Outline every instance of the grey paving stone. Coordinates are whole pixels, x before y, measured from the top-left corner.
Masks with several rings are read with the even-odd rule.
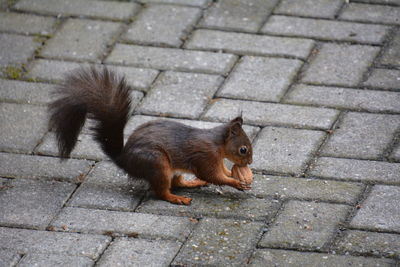
[[[371,254],[379,256],[394,257],[400,257],[400,235],[396,234],[382,233],[362,231],[353,230],[349,230],[345,232],[343,237],[337,242],[336,248],[345,252],[353,252],[365,254]]]
[[[315,267],[320,266],[368,266],[372,267],[379,266],[393,266],[394,262],[393,260],[387,259],[371,258],[329,254],[315,253],[293,251],[287,250],[265,249],[257,249],[251,261],[250,266],[294,266],[298,267],[305,266],[311,266]]]
[[[12,34],[0,34],[0,67],[4,67],[8,65],[19,64],[25,64],[33,55],[35,51],[41,44],[35,41],[34,37],[28,36],[24,36]]]
[[[6,153],[0,153],[0,175],[4,177],[33,178],[46,178],[51,179],[55,178],[73,182],[80,182],[80,179],[90,170],[92,162],[85,160],[68,159],[64,161],[60,161],[60,159],[52,157],[47,157],[27,155]]]
[[[338,129],[335,130],[323,147],[321,155],[326,156],[355,158],[366,159],[378,159],[383,156],[384,151],[391,142],[400,124],[400,115],[394,115],[374,114],[366,113],[355,113],[351,112],[346,114],[338,125]]]
[[[400,25],[400,7],[372,5],[365,4],[359,3],[349,3],[346,7],[341,14],[340,17],[342,19],[358,21],[378,23],[382,23],[395,24]]]
[[[400,30],[396,30],[393,35],[393,39],[390,42],[388,47],[383,54],[380,60],[381,65],[382,64],[389,65],[393,65],[400,66]]]
[[[169,215],[189,216],[198,217],[232,218],[254,220],[262,221],[266,219],[270,219],[276,212],[279,207],[278,203],[270,200],[272,199],[261,199],[249,197],[244,193],[237,193],[234,195],[227,196],[215,194],[193,193],[189,191],[195,191],[189,189],[183,192],[178,192],[175,194],[187,196],[193,198],[190,206],[175,205],[167,202],[152,198],[150,198],[143,202],[138,209],[139,212]]]
[[[287,199],[295,198],[296,199],[310,200],[338,202],[351,204],[355,203],[365,187],[359,183],[351,183],[335,181],[331,181],[316,179],[309,179],[289,177],[283,177],[259,175],[255,175],[252,185],[252,189],[248,192],[258,197],[266,197],[271,196]]]
[[[391,157],[397,161],[400,161],[400,146],[396,146],[398,147],[394,149],[392,153]]]
[[[398,0],[357,0],[357,2],[372,3],[383,4],[400,5],[400,1]]]
[[[192,6],[205,7],[212,1],[210,0],[189,0],[191,1],[183,0],[139,0],[139,2],[144,3],[159,3],[172,4],[183,5]]]
[[[388,26],[378,25],[374,25],[359,23],[328,20],[302,18],[283,16],[271,16],[261,31],[267,34],[275,34],[291,36],[296,36],[314,38],[321,40],[329,40],[348,41],[360,43],[375,44],[381,44],[384,40],[387,33],[390,28]]]
[[[37,104],[42,105],[50,103],[50,93],[53,88],[53,85],[42,83],[35,83],[20,81],[10,80],[6,80],[0,79],[0,100],[4,102],[8,102],[32,104]]]
[[[207,10],[199,26],[210,28],[251,32],[257,32],[262,24],[272,11],[278,1],[274,0],[273,1],[253,0],[238,0],[234,1],[226,0],[220,0]]]
[[[99,210],[93,210],[77,208],[64,208],[57,218],[51,224],[55,229],[75,232],[104,234],[105,233],[113,233],[125,235],[138,235],[141,237],[161,238],[160,237],[183,241],[188,237],[194,224],[187,218],[167,216],[163,216],[148,214],[113,211]]]
[[[185,43],[185,47],[191,49],[211,50],[222,51],[243,55],[257,55],[264,56],[268,55],[279,56],[288,56],[300,58],[306,58],[310,52],[314,45],[314,41],[308,39],[276,37],[229,32],[209,30],[204,30],[200,29],[193,32],[191,38]]]
[[[13,179],[6,184],[4,189],[0,190],[0,202],[5,204],[0,206],[0,222],[2,226],[24,227],[40,229],[44,230],[55,216],[72,193],[75,188],[74,184],[51,181],[45,181],[18,179]]]
[[[200,221],[199,225],[186,243],[176,257],[173,264],[177,265],[202,266],[241,266],[245,265],[253,247],[259,238],[261,228],[263,224],[239,220],[222,220],[207,218]]]
[[[0,12],[0,30],[3,31],[19,33],[26,34],[37,34],[46,35],[50,34],[54,31],[54,27],[56,19],[50,17],[46,17],[28,14],[23,14],[11,12]]]
[[[363,74],[372,63],[380,48],[369,46],[357,45],[329,44],[324,44],[304,74],[302,81],[312,83],[319,84],[353,86],[357,86],[361,80]]]
[[[0,266],[15,266],[19,261],[21,257],[19,254],[11,250],[4,249],[0,249]]]
[[[72,256],[52,254],[28,254],[20,261],[18,266],[25,267],[37,266],[46,267],[89,267],[94,265],[94,261],[89,258],[85,257],[77,256]]]
[[[375,185],[366,200],[362,203],[361,208],[357,211],[356,215],[352,220],[350,224],[352,227],[359,228],[364,228],[376,230],[382,230],[400,232],[400,208],[398,204],[400,200],[400,187],[380,185]]]
[[[242,59],[230,75],[227,80],[219,91],[218,96],[254,100],[279,102],[281,98],[286,91],[303,63],[299,60],[277,58],[273,58],[251,57],[245,56]]]
[[[377,161],[373,161],[348,159],[322,157],[317,160],[317,162],[311,166],[309,174],[316,176],[329,178],[333,178],[341,180],[347,180],[367,182],[371,182],[395,184],[400,184],[399,174],[400,172],[400,163],[392,163]]]
[[[287,94],[283,100],[284,103],[307,105],[314,105],[334,108],[355,110],[358,111],[383,112],[400,112],[400,93],[396,92],[369,90],[350,89],[337,87],[313,86],[301,84],[293,86],[292,90]]]
[[[87,68],[88,64],[82,64],[74,62],[59,61],[40,59],[36,59],[31,65],[28,73],[28,77],[34,79],[48,81],[57,82],[61,81],[66,73],[83,66]],[[145,91],[149,88],[151,84],[156,77],[160,71],[150,69],[146,69],[123,66],[119,66],[107,65],[108,68],[126,77],[127,83],[137,89]]]
[[[390,89],[398,91],[400,91],[400,70],[388,69],[372,69],[372,72],[368,79],[362,84],[368,87],[371,87],[375,89]]]
[[[306,130],[286,128],[264,127],[258,135],[253,145],[253,160],[252,168],[259,170],[264,170],[279,173],[299,174],[304,170],[305,166],[322,141],[325,135],[323,132],[319,131]]]
[[[120,30],[121,24],[114,22],[99,21],[79,19],[73,19],[71,18],[66,21],[51,39],[47,41],[40,54],[45,57],[64,59],[85,60],[93,62],[99,62],[107,52],[107,46],[111,44],[112,40]],[[97,1],[94,3],[98,3],[102,1]]]
[[[280,14],[301,16],[323,18],[333,18],[339,10],[342,5],[343,0],[282,0],[279,4],[274,10],[274,14]]]
[[[326,129],[330,128],[338,115],[338,111],[331,109],[278,104],[272,103],[266,103],[251,101],[246,101],[223,99],[219,99],[214,102],[204,115],[203,118],[207,120],[218,121],[227,121],[235,117],[242,112],[245,123],[257,125],[267,125],[292,126],[302,128],[319,128]]]
[[[125,33],[124,38],[127,41],[134,42],[140,44],[151,44],[156,45],[178,47],[182,44],[182,40],[201,16],[201,10],[197,8],[171,5],[150,5],[145,8],[136,18]]]
[[[47,124],[47,109],[43,107],[28,105],[24,105],[9,103],[0,103],[0,124],[2,129],[0,132],[0,149],[3,151],[20,151],[31,152],[35,147],[46,132],[48,127]]]
[[[83,256],[88,257],[91,259],[96,259],[108,245],[112,239],[108,236],[70,233],[65,233],[46,231],[42,231],[21,229],[0,227],[0,244],[2,244],[2,248],[8,248],[16,251],[22,254],[33,253],[48,254],[46,253],[55,254],[66,254],[72,256]]]
[[[236,56],[228,54],[186,50],[170,48],[151,47],[137,46],[133,45],[117,44],[109,56],[106,60],[107,63],[113,63],[131,65],[138,67],[149,68],[153,68],[163,70],[170,70],[196,72],[201,72],[213,74],[224,74],[230,71],[237,58]]]
[[[98,263],[98,266],[135,266],[139,267],[144,266],[152,266],[156,267],[161,266],[169,266],[174,257],[181,247],[181,243],[176,241],[156,240],[126,239],[117,239],[109,247],[102,256]]]
[[[139,10],[139,5],[134,3],[129,3],[110,1],[90,1],[70,0],[66,1],[60,0],[21,0],[13,7],[18,10],[39,13],[44,14],[57,15],[61,14],[65,16],[85,16],[97,18],[102,18],[118,20],[128,19],[132,17],[135,12]]]
[[[222,77],[217,75],[199,74],[172,72],[164,72],[154,84],[153,88],[146,96],[139,107],[139,111],[149,114],[162,114],[183,117],[196,118],[199,116],[222,82]]]
[[[273,224],[270,229],[263,237],[259,243],[259,246],[264,247],[306,248],[319,250],[330,241],[338,224],[344,220],[350,208],[347,206],[338,204],[318,203],[311,202],[289,201],[286,205],[282,213],[278,215],[277,219]]]

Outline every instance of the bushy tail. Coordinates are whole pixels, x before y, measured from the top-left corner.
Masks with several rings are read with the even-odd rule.
[[[50,126],[54,129],[58,143],[59,151],[61,157],[68,157],[76,144],[78,136],[83,126],[87,116],[95,121],[93,128],[94,136],[106,154],[113,160],[120,154],[123,148],[123,130],[128,120],[130,113],[130,88],[123,77],[119,78],[116,74],[106,68],[98,70],[94,67],[86,69],[80,69],[69,74],[66,78],[63,84],[56,89],[55,94],[60,97],[49,105],[50,117]]]

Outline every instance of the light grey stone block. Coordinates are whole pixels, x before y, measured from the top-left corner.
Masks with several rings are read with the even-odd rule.
[[[28,14],[24,14],[11,12],[0,12],[0,30],[5,31],[18,33],[25,34],[37,34],[46,35],[51,34],[54,30],[54,26],[56,22],[56,19],[51,17],[47,17]]]
[[[388,4],[395,5],[399,6],[400,4],[399,0],[358,0],[358,2],[370,3],[383,4]]]
[[[301,60],[296,60],[276,58],[249,57],[245,56],[232,72],[227,80],[219,91],[218,96],[242,99],[279,102],[281,98],[291,84],[293,79],[299,70],[302,64]]]
[[[325,18],[334,18],[334,17],[341,7],[343,3],[343,0],[282,0],[279,4],[274,10],[274,14],[280,14],[300,16],[310,17]]]
[[[319,84],[353,86],[357,86],[361,82],[362,76],[367,69],[372,63],[379,50],[377,47],[370,46],[354,45],[333,44],[329,43],[330,44],[324,44],[317,54],[314,60],[311,61],[310,66],[306,71],[302,80],[304,82]]]
[[[75,256],[62,255],[54,254],[37,254],[29,253],[19,262],[18,266],[23,267],[39,266],[44,267],[89,267],[94,265],[94,261],[87,257]]]
[[[363,84],[364,85],[368,87],[371,87],[375,89],[390,89],[398,91],[400,91],[400,70],[390,69],[372,69],[371,75],[368,78]]]
[[[6,80],[0,79],[0,101],[19,103],[30,104],[37,104],[42,105],[50,103],[50,93],[53,89],[53,85],[49,84],[41,83],[34,83],[22,81]]]
[[[396,30],[393,35],[393,39],[390,42],[388,47],[383,54],[380,60],[380,64],[391,65],[400,66],[400,30]]]
[[[127,30],[124,36],[125,41],[134,42],[138,44],[150,44],[162,46],[166,46],[179,47],[182,43],[182,38],[184,38],[199,18],[201,14],[201,10],[193,7],[183,7],[171,5],[150,5],[145,8],[137,17]]]
[[[13,179],[6,184],[4,189],[0,191],[0,202],[3,203],[0,207],[0,222],[2,226],[24,227],[40,229],[44,230],[62,207],[72,193],[75,188],[74,184],[51,181],[45,181],[18,179]]]
[[[296,174],[299,175],[304,170],[305,166],[322,141],[325,135],[323,132],[319,131],[285,128],[269,127],[265,127],[259,134],[253,146],[253,161],[252,168],[259,170],[271,171],[269,172]]]
[[[370,44],[381,44],[384,40],[387,33],[390,28],[388,26],[378,25],[373,25],[360,23],[326,20],[317,19],[301,18],[286,16],[272,16],[264,26],[261,31],[267,34],[276,34],[290,36],[295,36],[320,39],[321,40],[331,40],[346,41]]]
[[[311,51],[314,45],[314,41],[308,39],[294,38],[277,37],[257,35],[242,33],[207,30],[200,29],[193,32],[191,38],[185,43],[185,47],[191,49],[211,50],[222,51],[242,55],[255,55],[264,56],[268,55],[277,56],[288,56],[300,58],[306,58]]]
[[[224,99],[219,99],[214,102],[204,115],[203,118],[207,120],[220,121],[227,121],[234,118],[243,112],[244,122],[249,124],[266,126],[264,125],[293,126],[299,128],[317,128],[326,129],[330,128],[338,115],[338,111],[331,109],[278,104],[249,101],[234,100]]]
[[[337,87],[313,86],[300,84],[294,86],[292,90],[287,94],[283,100],[284,103],[307,105],[312,105],[328,107],[342,109],[346,109],[359,111],[382,112],[400,112],[400,93],[394,92],[370,90],[352,89]]]
[[[35,41],[34,37],[28,36],[24,36],[12,34],[0,34],[0,67],[5,67],[9,65],[20,64],[24,64],[28,62],[28,61],[33,55],[35,51],[41,44]]]
[[[116,239],[105,252],[98,263],[98,266],[131,266],[135,267],[148,266],[160,267],[165,266],[169,266],[181,246],[181,242],[161,240],[152,240],[130,239],[120,238],[122,239]]]
[[[183,0],[139,0],[139,2],[144,3],[158,3],[182,5],[191,6],[205,7],[212,1],[210,0],[189,0],[191,1]]]
[[[343,19],[355,21],[359,21],[376,23],[380,23],[395,24],[400,25],[400,7],[372,5],[365,4],[359,3],[349,3],[346,7],[342,13],[341,12],[340,18]]]
[[[200,24],[202,27],[230,30],[236,31],[257,32],[262,24],[272,11],[278,1],[274,0],[270,1],[256,0],[237,0],[233,1],[229,0],[220,0],[207,10]]]
[[[199,116],[222,82],[222,76],[203,74],[197,74],[173,72],[165,72],[155,83],[152,90],[146,95],[139,108],[139,111],[144,113],[157,115],[160,114],[182,117],[196,118]]]
[[[97,21],[71,18],[66,21],[52,38],[46,42],[45,46],[41,52],[41,56],[62,59],[84,60],[94,62],[99,62],[104,57],[107,52],[107,46],[111,44],[113,39],[120,30],[121,24],[115,22]],[[94,3],[99,3],[102,1],[97,1]]]
[[[261,228],[263,224],[240,220],[222,220],[207,218],[200,221],[199,225],[174,260],[173,264],[177,265],[202,266],[241,266],[245,265],[253,247],[259,238]]]
[[[392,153],[391,157],[397,161],[400,161],[400,146],[396,146],[398,147],[394,149]]]
[[[341,180],[347,180],[367,182],[373,182],[395,184],[400,184],[400,163],[393,163],[377,161],[373,161],[348,159],[320,157],[315,164],[312,164],[309,173],[311,175],[329,178],[333,178]]]
[[[323,203],[289,201],[285,206],[284,210],[278,215],[277,219],[272,225],[269,231],[264,235],[259,244],[262,247],[275,247],[298,248],[304,248],[320,250],[325,245],[329,242],[333,235],[337,226],[340,222],[344,221],[350,207],[344,205]]]
[[[200,72],[214,74],[224,74],[230,71],[238,56],[228,54],[197,51],[169,48],[151,47],[137,46],[133,45],[117,44],[106,60],[107,63],[112,63],[130,65],[145,68],[153,68],[161,70],[170,70],[194,72]]]
[[[19,254],[14,251],[5,249],[0,249],[0,266],[15,266],[19,261],[21,257]]]

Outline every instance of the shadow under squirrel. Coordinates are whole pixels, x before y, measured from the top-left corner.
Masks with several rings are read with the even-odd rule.
[[[223,160],[225,157],[240,167],[252,163],[252,149],[251,142],[242,128],[243,119],[239,116],[228,123],[209,129],[199,129],[176,122],[165,120],[157,120],[146,123],[138,127],[131,135],[124,146],[123,130],[130,116],[131,108],[130,88],[127,84],[124,77],[119,77],[113,72],[104,67],[101,71],[93,67],[86,69],[79,69],[69,74],[63,83],[53,92],[59,97],[49,105],[50,119],[50,124],[56,135],[60,156],[64,158],[69,156],[75,145],[79,134],[85,122],[87,116],[96,122],[92,129],[95,139],[100,145],[105,154],[118,166],[127,172],[130,176],[148,181],[152,189],[158,197],[172,203],[190,205],[191,198],[171,194],[171,187],[194,187],[203,186],[209,183],[220,185],[227,185],[242,190],[250,189],[249,185],[231,177],[231,173],[225,166]],[[196,179],[191,181],[183,179],[182,172],[195,174]]]

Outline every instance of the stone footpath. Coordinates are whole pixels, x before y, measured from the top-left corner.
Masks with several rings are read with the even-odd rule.
[[[153,0],[119,1],[68,0],[0,0],[0,266],[186,266],[400,266],[400,0]],[[200,127],[212,127],[233,118],[243,110],[245,129],[253,141],[255,182],[249,192],[240,192],[230,188],[213,186],[178,192],[194,198],[191,206],[179,206],[155,199],[145,183],[132,182],[105,157],[85,127],[71,158],[64,162],[59,161],[53,133],[48,129],[46,105],[51,99],[49,93],[67,71],[89,64],[104,64],[126,76],[132,86],[135,111],[126,129],[126,136],[141,123],[162,117]]]

